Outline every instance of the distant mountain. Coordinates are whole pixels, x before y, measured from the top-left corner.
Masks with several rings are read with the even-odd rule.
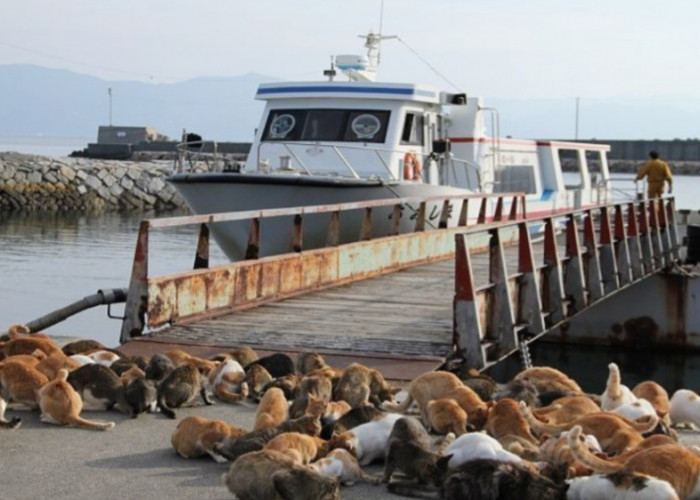
[[[178,138],[183,128],[202,135],[205,139],[223,141],[250,141],[260,118],[263,103],[253,98],[260,82],[279,80],[273,77],[250,73],[236,77],[204,77],[171,84],[153,84],[123,81],[109,81],[73,72],[28,65],[0,65],[0,135],[26,136],[31,135],[96,137],[98,125],[109,125],[108,87],[112,89],[112,124],[126,126],[151,126],[171,138]],[[579,139],[652,139],[697,138],[700,119],[700,99],[674,97],[646,99],[581,99],[579,109]],[[525,138],[574,139],[576,123],[574,99],[513,99],[487,98],[485,105],[498,109],[501,135]]]

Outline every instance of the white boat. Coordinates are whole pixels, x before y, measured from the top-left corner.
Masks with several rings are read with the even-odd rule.
[[[239,171],[197,173],[179,172],[168,178],[196,214],[304,206],[396,198],[419,198],[469,193],[526,193],[528,218],[604,203],[613,197],[606,157],[609,146],[568,142],[525,140],[499,137],[498,112],[483,105],[482,99],[414,83],[382,83],[375,81],[381,36],[371,32],[365,36],[367,56],[336,55],[331,70],[325,71],[327,81],[270,83],[260,85],[255,97],[266,102],[246,163]],[[244,259],[250,225],[246,222],[229,222],[212,225],[212,235],[231,260]],[[265,221],[260,256],[289,252],[289,222]],[[304,249],[324,245],[326,232],[324,217],[318,214],[312,223],[305,221]],[[356,241],[361,225],[361,215],[342,221],[341,241]],[[580,173],[576,185],[566,185],[561,171],[564,164]],[[389,234],[391,209],[387,208],[386,227],[375,223],[374,235]],[[336,67],[348,78],[344,81],[336,78]],[[453,211],[449,225],[455,225],[459,211]],[[412,218],[408,216],[401,221],[408,227]],[[432,213],[442,203],[427,208]],[[409,203],[404,214],[413,210]]]

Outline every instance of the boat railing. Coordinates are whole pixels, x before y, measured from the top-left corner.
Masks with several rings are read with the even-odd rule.
[[[194,141],[183,141],[175,146],[176,154],[173,169],[173,174],[195,172],[201,170],[209,172],[234,171],[240,170],[241,165],[238,160],[220,152],[216,141],[211,142],[213,151],[203,151],[204,143],[200,140]]]

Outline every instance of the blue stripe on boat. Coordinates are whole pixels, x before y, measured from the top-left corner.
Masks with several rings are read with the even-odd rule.
[[[259,88],[257,94],[262,95],[293,93],[313,93],[317,92],[324,93],[336,93],[340,92],[369,94],[370,93],[406,95],[418,95],[428,97],[435,97],[435,92],[416,89],[377,87],[333,86],[335,87],[323,86],[290,86],[288,87]]]

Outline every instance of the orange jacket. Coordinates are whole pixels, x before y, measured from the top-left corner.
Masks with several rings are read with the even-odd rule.
[[[658,159],[647,161],[645,164],[638,172],[635,180],[640,180],[647,176],[648,183],[662,183],[665,181],[672,185],[672,175],[668,164]]]

